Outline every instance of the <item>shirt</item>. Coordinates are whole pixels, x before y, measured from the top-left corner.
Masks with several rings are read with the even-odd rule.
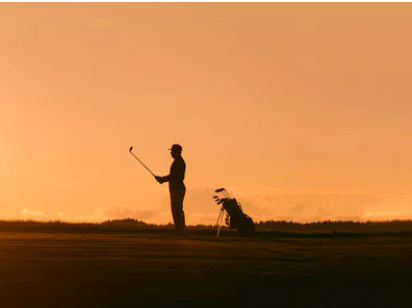
[[[169,191],[171,191],[185,189],[184,181],[185,177],[185,173],[186,165],[184,160],[181,156],[177,158],[176,158],[172,164],[170,169],[170,173],[169,175],[164,177],[163,179],[169,182]]]

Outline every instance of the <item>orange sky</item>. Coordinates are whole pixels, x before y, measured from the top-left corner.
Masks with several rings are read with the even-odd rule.
[[[1,3],[0,9],[0,219],[52,219],[93,221],[130,217],[156,223],[171,222],[167,184],[160,185],[127,151],[133,145],[134,152],[156,174],[167,175],[172,160],[167,149],[174,143],[181,143],[187,166],[185,211],[188,224],[216,222],[219,209],[212,199],[214,188],[225,187],[242,202],[244,210],[255,219],[282,219],[300,221],[327,219],[375,219],[412,218],[412,153],[411,56],[412,4],[371,3],[229,3],[90,3]]]

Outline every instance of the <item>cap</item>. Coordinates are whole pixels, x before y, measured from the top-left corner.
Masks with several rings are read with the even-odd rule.
[[[182,152],[182,147],[178,144],[173,144],[171,148],[167,150],[172,150],[172,151],[174,150],[180,152]]]

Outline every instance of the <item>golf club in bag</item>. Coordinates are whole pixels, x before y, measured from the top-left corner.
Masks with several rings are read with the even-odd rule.
[[[217,196],[213,196],[213,198],[218,205],[222,204],[222,206],[216,223],[218,228],[217,233],[218,238],[220,231],[225,213],[226,213],[226,217],[225,222],[227,226],[231,229],[237,229],[238,233],[242,236],[247,237],[252,237],[256,235],[255,225],[251,217],[244,213],[240,204],[235,198],[231,198],[227,191],[223,187],[215,190],[216,193],[222,193],[224,196],[224,198],[220,198]]]
[[[129,150],[129,152],[143,165],[155,178],[155,176],[151,170],[141,161],[140,160],[140,159],[135,156],[133,152],[132,154],[133,146],[131,146]]]

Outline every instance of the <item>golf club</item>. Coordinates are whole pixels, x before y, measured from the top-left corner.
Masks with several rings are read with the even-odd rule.
[[[155,178],[155,176],[151,170],[141,161],[140,160],[140,159],[135,156],[133,152],[132,154],[133,146],[131,146],[129,150],[129,152],[143,165]]]
[[[217,193],[222,192],[226,197],[230,198],[230,195],[228,193],[225,188],[218,188],[220,189],[216,189],[215,192]]]

